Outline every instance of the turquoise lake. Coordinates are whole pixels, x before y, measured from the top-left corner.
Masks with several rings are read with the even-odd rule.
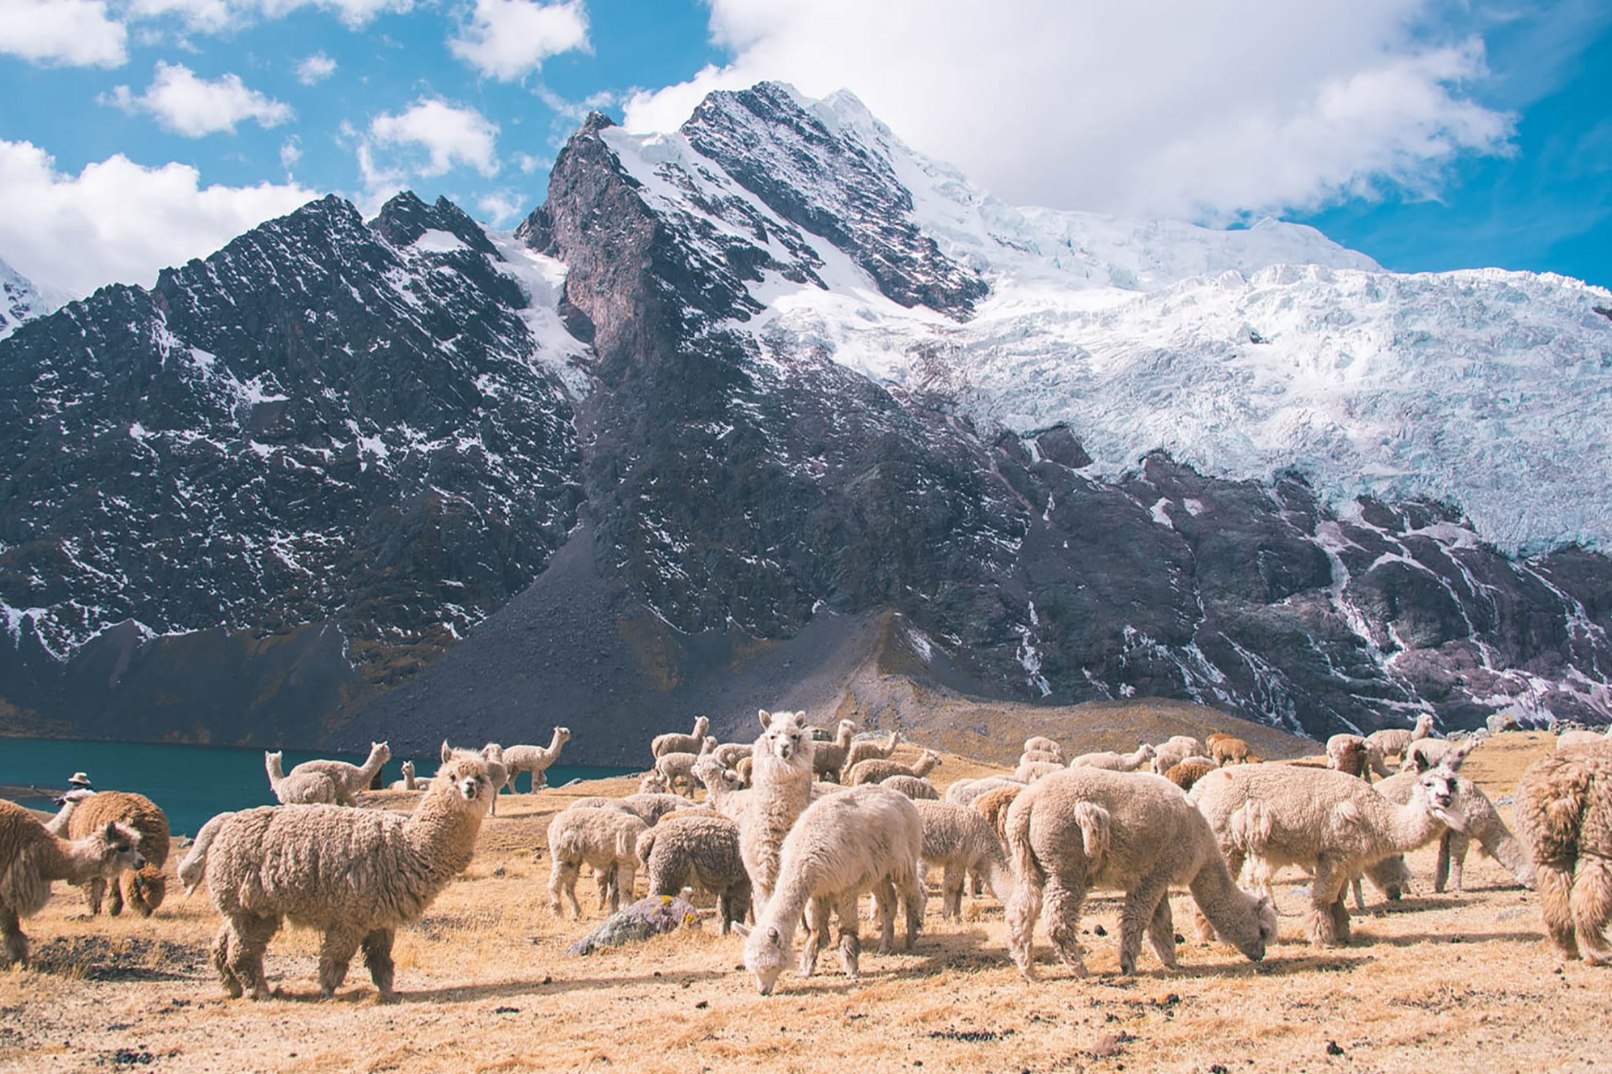
[[[67,779],[76,771],[86,771],[97,790],[126,790],[146,795],[165,811],[174,834],[192,834],[208,819],[219,812],[276,803],[265,774],[263,749],[251,748],[0,737],[0,795],[32,808],[55,811],[53,797],[68,788]],[[555,765],[548,770],[548,783],[554,787],[577,779],[603,778],[626,773],[629,769]],[[286,749],[283,762],[286,771],[304,760],[325,757],[362,763],[364,757]],[[401,779],[400,763],[408,757],[394,755],[385,767],[385,781]],[[437,765],[435,756],[412,757],[421,775],[428,775]],[[524,791],[530,777],[523,774],[519,782]]]

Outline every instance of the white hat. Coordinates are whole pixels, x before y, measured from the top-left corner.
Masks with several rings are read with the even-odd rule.
[[[76,786],[88,787],[92,785],[92,782],[86,773],[82,771],[76,771],[68,780],[69,783]]]

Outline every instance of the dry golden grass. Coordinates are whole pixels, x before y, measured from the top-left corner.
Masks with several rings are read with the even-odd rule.
[[[1608,971],[1557,963],[1543,936],[1533,894],[1512,888],[1493,861],[1469,859],[1465,894],[1432,895],[1430,848],[1413,856],[1417,895],[1357,916],[1353,946],[1317,953],[1299,940],[1303,876],[1281,877],[1282,939],[1258,965],[1221,945],[1183,944],[1181,973],[1166,973],[1145,950],[1137,978],[1117,977],[1117,903],[1111,895],[1092,899],[1084,921],[1091,979],[1071,979],[1039,944],[1045,979],[1026,985],[1008,962],[1001,908],[988,899],[971,901],[959,926],[940,922],[935,898],[915,953],[863,957],[864,978],[848,983],[831,955],[817,978],[783,977],[778,995],[760,998],[739,966],[742,942],[708,927],[585,958],[567,957],[562,949],[601,919],[555,921],[547,909],[543,829],[552,813],[578,794],[632,792],[635,779],[503,798],[485,828],[477,861],[397,943],[399,1005],[380,1006],[360,964],[334,1001],[317,1000],[315,936],[288,930],[270,945],[267,970],[284,997],[260,1003],[224,1000],[206,957],[216,920],[203,895],[169,901],[154,918],[84,919],[78,892],[61,886],[46,911],[27,923],[38,966],[0,973],[0,1071],[48,1072],[117,1069],[236,1072],[627,1070],[646,1074],[699,1071],[1194,1071],[1580,1071],[1612,1068]],[[1491,739],[1471,757],[1467,769],[1494,798],[1510,793],[1523,766],[1551,748],[1548,736],[1519,734]],[[936,773],[942,783],[988,768],[950,755]],[[374,795],[377,804],[408,809],[414,794]],[[1177,924],[1189,922],[1190,902],[1174,895]]]

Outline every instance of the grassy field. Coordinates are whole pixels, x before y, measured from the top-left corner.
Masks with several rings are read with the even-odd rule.
[[[1088,980],[1067,977],[1038,936],[1044,979],[1027,985],[1008,962],[1001,907],[988,898],[967,901],[962,924],[942,923],[936,896],[914,953],[863,957],[861,980],[846,982],[831,954],[812,980],[786,974],[773,997],[759,997],[741,967],[741,940],[717,935],[714,924],[581,959],[562,950],[601,919],[556,920],[547,909],[544,832],[549,817],[578,794],[631,793],[635,781],[622,779],[505,798],[484,827],[476,862],[397,943],[399,1004],[379,1005],[360,962],[335,1000],[317,999],[315,935],[288,929],[272,942],[266,966],[282,997],[260,1003],[224,1000],[207,958],[217,919],[202,893],[187,901],[176,893],[154,918],[87,919],[78,891],[60,885],[47,910],[24,924],[34,943],[35,967],[0,972],[0,1072],[128,1069],[177,1072],[488,1071],[889,1071],[1141,1071],[1202,1072],[1580,1071],[1612,1069],[1612,976],[1579,963],[1560,965],[1545,941],[1535,899],[1487,858],[1469,858],[1465,893],[1431,893],[1432,848],[1413,855],[1414,894],[1356,916],[1353,945],[1317,953],[1301,940],[1304,877],[1292,871],[1279,877],[1282,938],[1258,965],[1225,946],[1186,940],[1179,973],[1164,971],[1145,947],[1136,978],[1117,977],[1117,900],[1099,894],[1086,910]],[[1468,761],[1467,772],[1496,800],[1511,793],[1523,767],[1552,748],[1547,734],[1509,734],[1487,741]],[[998,769],[950,755],[937,772],[941,782]],[[415,794],[373,794],[370,806],[409,809]],[[1175,921],[1190,921],[1190,900],[1176,893]]]

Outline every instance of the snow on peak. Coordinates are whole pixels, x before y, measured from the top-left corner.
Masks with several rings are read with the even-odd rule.
[[[36,285],[0,258],[0,339],[5,338],[24,322],[51,312],[70,301],[70,297]]]

